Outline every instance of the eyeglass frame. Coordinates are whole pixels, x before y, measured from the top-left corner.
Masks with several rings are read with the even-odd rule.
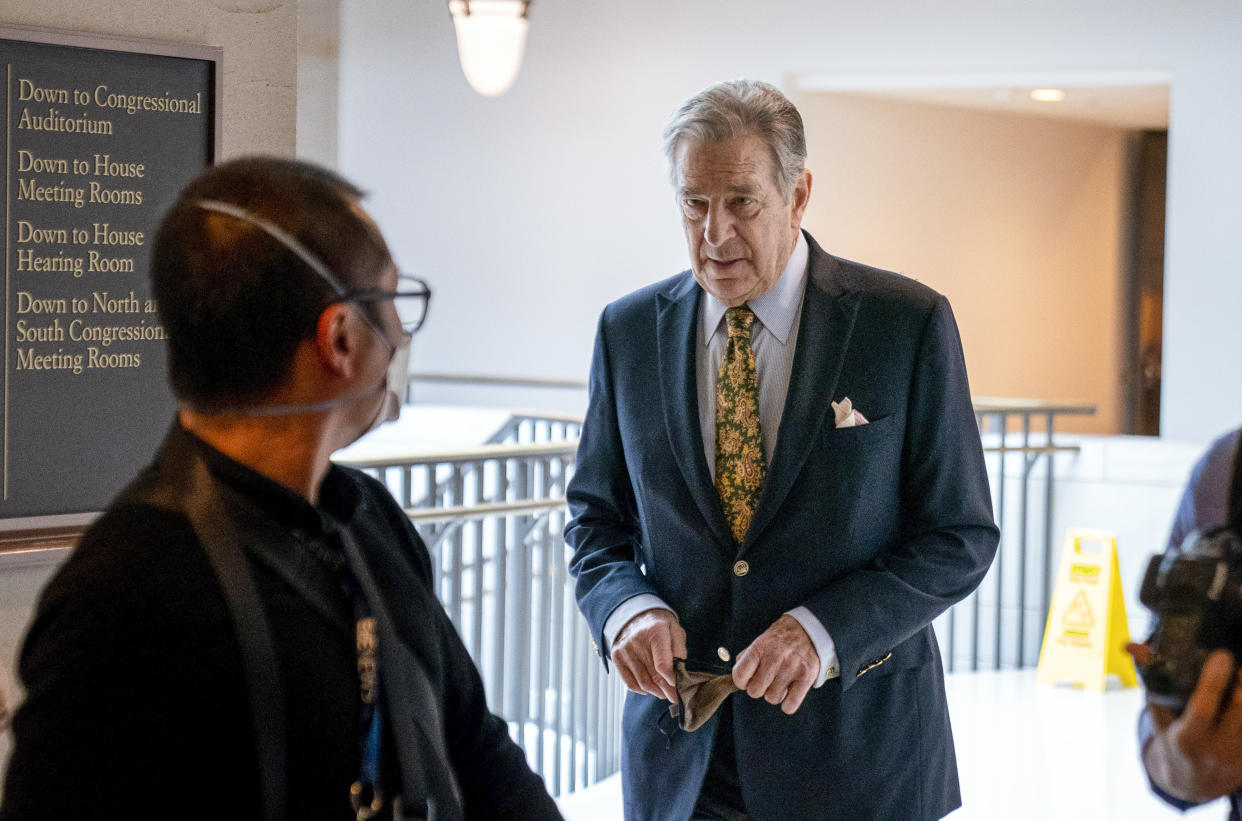
[[[404,334],[409,338],[424,325],[429,312],[430,302],[432,293],[427,281],[413,275],[398,273],[398,288],[404,282],[412,282],[422,289],[417,291],[370,289],[347,290],[333,303],[344,302],[365,303],[416,297],[422,299],[422,310],[418,322],[407,328],[407,323],[401,320],[398,311],[398,317]]]
[[[401,326],[404,339],[409,340],[424,324],[429,310],[431,290],[426,281],[412,275],[398,273],[398,284],[403,280],[412,280],[422,287],[422,292],[386,291],[378,289],[347,290],[327,265],[300,241],[272,222],[236,204],[214,199],[200,199],[192,202],[191,206],[213,212],[222,213],[255,226],[291,251],[336,292],[338,297],[323,307],[346,302],[361,303],[379,301],[407,296],[414,296],[423,298],[423,309],[418,323],[411,329],[407,329],[402,321]],[[383,332],[363,313],[364,319],[384,338]]]

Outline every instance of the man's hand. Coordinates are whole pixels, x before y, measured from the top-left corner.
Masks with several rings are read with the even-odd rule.
[[[677,703],[673,665],[674,657],[684,658],[686,654],[686,634],[672,611],[660,607],[641,612],[623,626],[610,653],[611,661],[629,690],[662,698],[672,703]]]
[[[792,715],[800,706],[818,676],[820,665],[819,657],[808,635],[796,619],[785,613],[738,656],[733,672],[733,683],[753,698],[762,698],[774,705],[780,705],[783,712]]]
[[[1168,793],[1178,798],[1201,803],[1227,795],[1242,787],[1242,677],[1231,654],[1225,650],[1217,650],[1209,656],[1182,715],[1176,716],[1166,708],[1149,703],[1147,707],[1156,731],[1143,752],[1144,762],[1153,781]],[[1133,645],[1127,647],[1141,664],[1149,659],[1147,646]]]

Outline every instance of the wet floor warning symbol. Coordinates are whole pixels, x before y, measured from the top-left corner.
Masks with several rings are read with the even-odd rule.
[[[1086,689],[1105,690],[1110,675],[1115,675],[1123,686],[1135,686],[1136,678],[1133,662],[1123,648],[1129,637],[1116,550],[1116,538],[1113,534],[1090,531],[1071,531],[1067,537],[1054,589],[1038,665],[1037,681],[1047,684],[1069,684]]]
[[[1085,591],[1079,589],[1061,619],[1062,624],[1069,627],[1084,628],[1093,627],[1094,621]]]

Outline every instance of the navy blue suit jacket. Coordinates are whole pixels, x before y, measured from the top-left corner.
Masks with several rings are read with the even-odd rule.
[[[995,552],[998,534],[956,326],[945,297],[909,279],[829,256],[810,237],[810,266],[791,382],[773,459],[746,541],[735,547],[711,481],[700,431],[694,368],[701,290],[688,271],[611,303],[601,316],[592,364],[589,407],[568,496],[572,519],[566,529],[580,608],[600,646],[606,618],[623,600],[653,592],[674,608],[686,633],[690,666],[716,663],[720,646],[736,656],[785,611],[804,604],[818,617],[835,640],[842,674],[811,692],[795,715],[741,693],[732,695],[738,772],[748,809],[754,819],[849,818],[907,821],[940,818],[960,804],[956,766],[933,619],[979,585]],[[717,725],[715,719],[694,733],[663,735],[658,725],[668,703],[629,692],[624,713],[622,769],[627,819],[688,819],[701,786]],[[848,396],[870,424],[836,430],[830,403]],[[739,577],[731,571],[738,557],[749,562],[749,574]]]

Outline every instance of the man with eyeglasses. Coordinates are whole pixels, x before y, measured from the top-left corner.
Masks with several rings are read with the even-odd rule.
[[[154,238],[151,281],[168,341],[170,382],[178,400],[178,415],[154,462],[112,503],[43,592],[23,649],[20,670],[28,695],[14,718],[14,746],[0,818],[199,819],[560,819],[558,811],[501,719],[488,711],[480,677],[433,592],[429,553],[400,508],[376,480],[330,463],[330,455],[398,413],[410,341],[425,317],[430,291],[422,281],[398,274],[379,229],[360,204],[362,192],[333,173],[291,160],[246,157],[209,169],[183,191]]]

